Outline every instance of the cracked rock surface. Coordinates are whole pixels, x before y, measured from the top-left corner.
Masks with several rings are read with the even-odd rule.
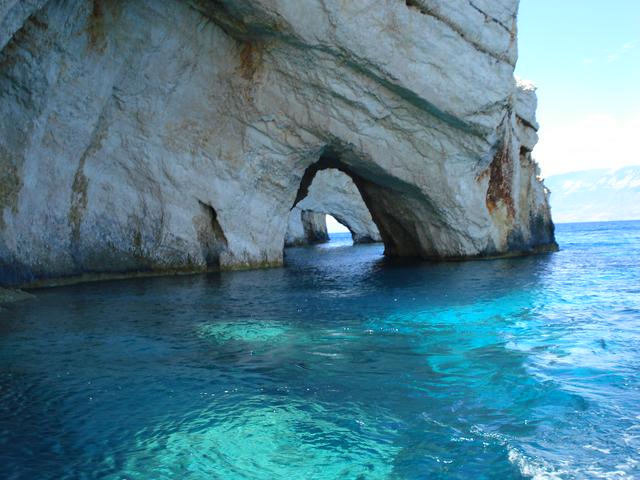
[[[0,284],[11,285],[84,274],[188,271],[281,266],[290,210],[308,196],[313,177],[329,167],[341,170],[355,183],[390,255],[441,259],[507,255],[553,250],[555,243],[547,196],[531,154],[536,141],[535,89],[515,80],[517,0],[358,0],[0,0]]]

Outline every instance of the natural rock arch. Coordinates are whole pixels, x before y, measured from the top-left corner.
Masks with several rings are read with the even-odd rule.
[[[343,2],[338,0],[283,2],[263,0],[69,0],[41,0],[28,2],[8,1],[0,9],[0,283],[15,284],[87,273],[203,270],[218,262],[222,269],[281,265],[288,216],[306,171],[324,155],[353,177],[379,228],[388,254],[443,259],[547,251],[556,248],[546,192],[530,155],[536,141],[535,94],[529,86],[516,84],[513,74],[516,57],[515,31],[516,0],[482,4],[484,9],[436,0]],[[203,204],[214,211],[217,228],[202,228]]]
[[[294,207],[291,212],[285,245],[293,243],[305,243],[304,238],[308,236],[308,243],[329,240],[326,228],[324,215],[331,215],[346,227],[351,233],[354,244],[377,242],[381,242],[381,237],[368,209],[361,196],[357,187],[349,176],[335,168],[327,168],[316,173],[311,184],[307,186],[307,194]],[[313,213],[322,215],[316,219]],[[316,224],[320,225],[319,229]]]

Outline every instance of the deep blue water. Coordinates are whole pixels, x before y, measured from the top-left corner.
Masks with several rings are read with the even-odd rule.
[[[287,269],[109,282],[37,291],[37,298],[0,311],[0,479],[391,479],[640,478],[640,222],[613,223],[558,225],[557,237],[562,249],[558,254],[515,259],[411,266],[384,261],[380,245],[348,246],[348,241],[286,251]]]

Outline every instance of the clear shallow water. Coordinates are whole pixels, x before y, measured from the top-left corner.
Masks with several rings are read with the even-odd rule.
[[[381,245],[351,246],[345,237],[328,245],[287,250],[288,268],[204,276],[109,282],[39,291],[35,300],[0,311],[0,478],[15,479],[241,479],[376,479],[640,478],[640,222],[558,225],[557,236],[563,250],[553,255],[519,259],[411,266],[384,262]]]

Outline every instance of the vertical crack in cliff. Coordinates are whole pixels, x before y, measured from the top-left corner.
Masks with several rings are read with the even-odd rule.
[[[109,24],[114,22],[122,12],[123,7],[122,0],[91,0],[92,5],[87,19],[86,28],[86,32],[88,35],[88,48],[100,54],[104,53],[108,44]]]
[[[228,248],[228,242],[223,230],[218,220],[216,211],[210,204],[197,200],[202,210],[202,215],[194,220],[197,235],[207,267],[212,268],[218,268],[220,265],[220,254]]]
[[[511,218],[515,218],[515,209],[512,192],[513,170],[514,169],[510,147],[510,143],[506,140],[502,140],[497,149],[489,168],[489,183],[486,198],[486,205],[490,213],[494,212],[500,203],[505,205]]]
[[[249,81],[253,80],[261,65],[261,54],[257,42],[246,42],[242,47],[240,53],[240,63],[239,70],[242,78]]]
[[[80,260],[80,255],[81,227],[83,219],[88,203],[88,190],[89,180],[84,171],[86,164],[88,158],[99,151],[106,136],[108,127],[105,115],[106,105],[102,110],[93,131],[88,145],[81,157],[73,180],[70,199],[70,209],[68,215],[68,219],[71,230],[70,240],[71,244],[71,252],[77,264]]]
[[[15,214],[18,210],[18,196],[23,183],[19,173],[19,166],[23,161],[16,161],[0,146],[0,229],[5,226],[4,215],[4,209],[9,208]]]
[[[86,209],[88,200],[87,194],[88,186],[88,179],[84,173],[84,169],[86,161],[86,154],[81,159],[73,180],[70,203],[69,220],[71,228],[71,242],[74,247],[74,251],[78,249],[78,245],[80,241],[80,231],[83,214]]]
[[[87,31],[89,38],[89,48],[90,48],[101,53],[106,49],[105,22],[105,0],[92,0],[92,8],[88,18],[87,27]]]

